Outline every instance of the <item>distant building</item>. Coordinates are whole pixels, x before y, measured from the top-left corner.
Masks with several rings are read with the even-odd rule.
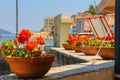
[[[71,26],[71,33],[72,35],[76,34],[76,29],[77,31],[76,26]]]
[[[44,21],[44,31],[51,32],[52,28],[54,25],[54,18],[47,17],[49,18],[45,18]]]
[[[76,20],[74,16],[73,18],[73,22],[71,26],[71,31],[70,29],[71,33],[72,34],[76,34],[76,30],[77,30],[75,19]]]
[[[115,29],[115,14],[113,13],[111,14],[106,14],[105,17],[109,25],[113,32],[115,32],[114,27]]]
[[[76,31],[77,35],[78,33],[91,32],[91,28],[88,22],[85,18],[87,16],[93,16],[89,13],[78,13],[80,14],[75,15],[75,20],[74,18],[76,25]]]

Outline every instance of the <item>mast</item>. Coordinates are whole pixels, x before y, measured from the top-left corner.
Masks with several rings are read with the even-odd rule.
[[[16,0],[16,38],[18,34],[18,0]]]

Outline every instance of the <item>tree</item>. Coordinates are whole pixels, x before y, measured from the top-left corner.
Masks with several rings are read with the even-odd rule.
[[[96,12],[95,13],[95,8],[91,3],[87,11],[84,12],[88,12],[94,15]]]

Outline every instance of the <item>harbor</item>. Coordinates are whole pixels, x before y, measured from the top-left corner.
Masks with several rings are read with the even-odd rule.
[[[116,13],[114,8],[120,7],[117,3],[115,5],[115,0],[101,0],[98,5],[96,0],[94,0],[94,5],[90,4],[88,9],[86,11],[82,12],[77,12],[76,14],[62,13],[54,15],[55,16],[44,17],[43,22],[43,28],[42,28],[38,31],[35,32],[28,29],[27,30],[28,27],[23,28],[20,23],[19,27],[18,26],[18,0],[16,0],[16,35],[12,36],[8,33],[9,36],[5,36],[8,34],[3,35],[0,34],[0,80],[34,80],[34,79],[41,80],[116,80],[114,79],[119,80],[119,71],[120,73],[119,66],[119,60],[120,62],[119,53],[119,47],[120,49],[119,42],[119,28],[118,23],[119,25],[119,20],[117,20],[116,16],[120,16]],[[32,30],[37,27],[32,26]],[[22,29],[19,32],[18,30],[18,28]],[[49,12],[53,12],[55,11],[51,11]],[[38,26],[37,29],[38,30]]]

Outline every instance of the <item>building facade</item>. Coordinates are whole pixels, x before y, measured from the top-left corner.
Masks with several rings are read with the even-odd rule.
[[[86,18],[84,17],[89,16],[91,16],[91,14],[85,13],[80,13],[76,15],[74,20],[76,24],[76,31],[77,35],[78,33],[91,32],[91,28]]]
[[[44,21],[44,31],[51,32],[52,28],[54,25],[54,18],[47,17],[49,18],[45,18]]]

